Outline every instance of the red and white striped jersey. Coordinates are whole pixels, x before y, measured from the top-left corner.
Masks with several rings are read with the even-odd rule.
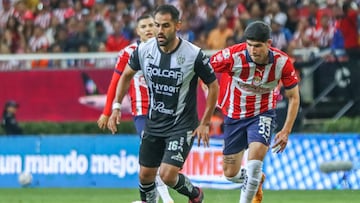
[[[269,50],[269,64],[265,65],[259,65],[253,62],[246,48],[246,43],[241,43],[224,49],[214,54],[211,58],[211,64],[215,71],[222,73],[220,83],[220,92],[218,100],[218,105],[222,110],[224,114],[233,119],[242,119],[252,117],[272,109],[276,108],[276,100],[275,89],[280,81],[282,82],[285,88],[290,89],[297,85],[298,79],[293,65],[288,55],[277,49],[272,47]]]
[[[47,13],[42,13],[36,16],[34,21],[34,25],[38,25],[44,29],[48,28],[50,26],[52,15],[50,12],[45,12]]]
[[[138,71],[133,78],[130,83],[129,92],[131,102],[132,116],[147,115],[148,111],[149,98],[147,86],[142,71]],[[138,41],[129,45],[123,49],[119,52],[117,61],[115,67],[111,82],[108,89],[107,94],[106,104],[102,114],[109,116],[111,115],[112,108],[112,104],[115,97],[116,92],[116,88],[121,75],[124,70],[127,63],[132,53],[138,45]]]

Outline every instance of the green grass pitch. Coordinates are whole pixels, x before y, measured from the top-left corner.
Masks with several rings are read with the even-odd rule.
[[[137,189],[63,189],[53,188],[49,189],[35,188],[24,188],[20,189],[0,189],[0,203],[131,203],[131,202],[139,199],[139,195]],[[332,190],[310,191],[274,191],[264,190],[264,196],[263,203],[360,203],[360,190]],[[205,189],[205,198],[204,203],[238,203],[239,199],[239,190],[223,190]],[[188,203],[187,199],[173,191],[170,192],[176,203]]]

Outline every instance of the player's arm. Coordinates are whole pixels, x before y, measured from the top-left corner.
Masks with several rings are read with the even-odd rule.
[[[121,105],[122,101],[126,94],[129,88],[131,80],[136,73],[137,71],[132,69],[129,65],[126,65],[125,69],[123,73],[118,82],[116,90],[116,94],[112,108],[112,113],[109,119],[108,126],[109,130],[114,134],[117,130],[117,126],[120,122],[121,116]]]
[[[208,89],[208,94],[206,100],[206,105],[204,113],[202,118],[201,118],[199,126],[195,130],[193,134],[198,136],[198,145],[200,145],[200,140],[202,140],[205,146],[209,146],[209,130],[211,117],[215,109],[217,99],[219,91],[219,86],[214,72],[209,62],[209,58],[202,52],[200,52],[197,58],[195,65],[195,71],[206,85]]]
[[[111,115],[107,126],[110,131],[114,134],[117,130],[117,126],[120,122],[121,116],[121,103],[127,92],[129,88],[130,84],[130,82],[138,70],[140,70],[140,64],[138,54],[138,47],[132,54],[118,82],[116,90],[116,94],[113,105],[112,106],[112,113]]]
[[[284,85],[285,89],[285,96],[287,97],[288,101],[288,107],[285,122],[281,130],[276,134],[275,138],[275,142],[272,148],[276,149],[279,145],[280,147],[278,152],[280,152],[284,151],[288,141],[288,137],[291,132],[297,116],[299,108],[300,102],[299,88],[297,82],[298,84],[298,79],[293,66],[291,62],[289,61],[288,61],[283,71],[282,81]]]
[[[229,48],[225,48],[225,49],[219,51],[210,57],[210,62],[215,72],[222,73],[227,72],[227,73],[231,72],[234,62],[233,58],[231,56],[231,52]]]
[[[283,127],[281,131],[283,131],[287,133],[290,133],[291,132],[297,116],[300,103],[299,89],[297,84],[296,86],[290,89],[285,89],[285,95],[288,99],[288,106],[286,119]]]
[[[129,54],[130,53],[126,52],[126,49],[122,49],[119,53],[118,57],[112,77],[112,78],[107,91],[106,102],[102,113],[99,118],[97,122],[99,128],[101,129],[105,129],[107,125],[107,123],[112,111],[112,106],[116,91],[116,88],[120,77],[129,59]]]

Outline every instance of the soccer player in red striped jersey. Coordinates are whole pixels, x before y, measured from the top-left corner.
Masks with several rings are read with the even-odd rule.
[[[107,93],[107,97],[105,106],[101,115],[97,122],[100,129],[105,129],[108,123],[109,117],[112,112],[112,106],[113,102],[116,92],[117,85],[123,71],[132,53],[136,48],[140,42],[145,42],[149,39],[155,36],[154,23],[154,18],[150,15],[143,15],[137,19],[137,24],[136,31],[140,39],[140,40],[126,47],[119,52],[117,61],[113,75]],[[133,78],[130,83],[129,93],[131,102],[131,106],[132,114],[134,117],[134,121],[137,132],[140,136],[145,124],[146,116],[148,112],[149,98],[147,87],[142,71],[138,71]],[[169,194],[167,187],[158,175],[156,178],[157,189],[164,203],[173,203],[173,201]]]
[[[224,123],[224,135],[223,166],[224,174],[231,182],[241,182],[245,178],[240,197],[240,203],[261,202],[262,196],[262,190],[260,185],[264,179],[262,171],[263,164],[263,160],[269,148],[272,136],[275,126],[275,119],[276,97],[275,90],[280,81],[285,86],[285,94],[289,101],[286,119],[283,127],[275,136],[273,150],[279,153],[284,151],[288,141],[288,137],[291,131],[297,115],[300,101],[299,97],[298,80],[294,67],[288,55],[275,48],[271,47],[272,41],[270,37],[271,29],[268,25],[261,21],[255,21],[247,26],[244,33],[245,42],[234,45],[219,51],[211,57],[211,64],[215,71],[221,73],[220,91],[218,104],[225,116]],[[243,153],[248,148],[248,153],[245,177],[243,170],[240,169]]]

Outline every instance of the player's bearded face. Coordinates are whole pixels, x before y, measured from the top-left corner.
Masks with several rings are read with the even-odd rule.
[[[169,43],[173,42],[176,37],[176,29],[175,22],[171,19],[171,15],[169,14],[156,14],[155,16],[155,20],[156,36],[159,46],[165,46],[169,45]]]

